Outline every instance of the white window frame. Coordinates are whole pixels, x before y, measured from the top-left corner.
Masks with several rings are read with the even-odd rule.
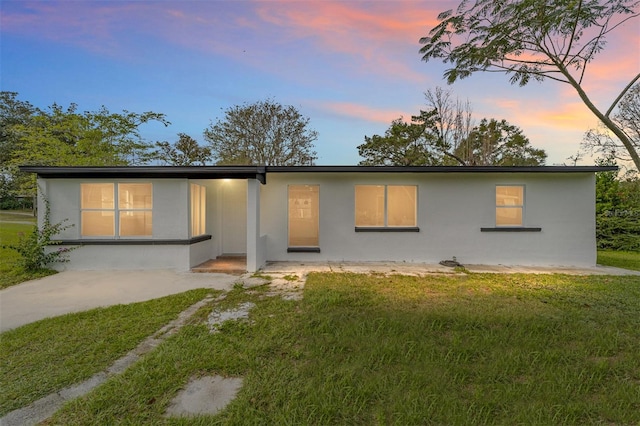
[[[145,235],[121,236],[121,231],[120,227],[121,223],[120,217],[120,213],[125,212],[151,212],[151,216],[153,221],[153,182],[111,181],[107,182],[101,181],[90,181],[88,182],[81,182],[80,187],[80,239],[120,239],[124,240],[135,239],[149,239],[153,238],[153,227],[152,225],[151,235]],[[150,185],[152,197],[151,208],[120,208],[119,196],[120,184],[143,184]],[[114,221],[113,225],[114,233],[111,235],[95,236],[82,234],[82,213],[92,211],[106,211],[113,212],[114,217]],[[90,185],[92,184],[109,184],[113,186],[113,208],[82,208],[82,185]]]
[[[526,186],[523,184],[496,184],[494,189],[495,223],[496,228],[524,228],[525,224],[525,215],[526,193]],[[497,198],[497,187],[518,187],[522,188],[522,200],[521,204],[507,205],[498,205]],[[519,225],[509,224],[498,224],[497,215],[499,209],[519,209],[521,212],[521,222]]]
[[[414,229],[418,227],[418,205],[419,201],[418,199],[419,189],[418,185],[408,184],[356,184],[354,187],[354,223],[356,229],[380,229],[391,230]],[[358,210],[357,205],[357,187],[367,187],[365,186],[384,187],[384,203],[383,201],[384,209],[384,213],[383,211],[384,218],[382,226],[370,225],[357,225],[357,214]],[[411,187],[415,188],[415,196],[414,215],[415,221],[413,225],[389,225],[388,214],[388,187]]]

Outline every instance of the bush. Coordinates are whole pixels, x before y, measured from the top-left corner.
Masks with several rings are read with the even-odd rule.
[[[46,248],[51,245],[61,244],[52,238],[73,225],[65,225],[66,219],[60,223],[54,224],[50,224],[50,211],[48,203],[45,200],[45,214],[42,229],[35,225],[29,234],[20,236],[18,243],[11,245],[2,245],[3,248],[14,250],[20,254],[20,266],[26,271],[36,271],[44,268],[53,263],[59,263],[68,261],[66,254],[76,248],[60,248],[57,250],[47,252]]]
[[[631,214],[627,215],[620,213],[616,215],[616,211],[612,212],[606,212],[596,217],[596,232],[597,244],[599,249],[604,249],[628,251],[640,251],[640,209],[635,216]]]
[[[4,197],[0,198],[0,210],[29,210],[33,209],[33,201],[31,198],[23,197],[12,197]]]

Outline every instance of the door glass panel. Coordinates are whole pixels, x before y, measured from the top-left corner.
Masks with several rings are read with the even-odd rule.
[[[289,247],[319,247],[319,185],[290,185],[288,191],[288,218],[289,222],[288,243]]]

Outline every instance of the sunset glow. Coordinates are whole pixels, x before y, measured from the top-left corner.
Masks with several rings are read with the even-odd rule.
[[[447,85],[442,76],[447,64],[420,61],[418,40],[436,24],[438,12],[457,7],[458,1],[221,1],[26,1],[2,0],[1,6],[1,89],[18,92],[21,99],[43,108],[55,102],[62,105],[77,103],[80,110],[94,110],[103,105],[112,110],[153,111],[165,113],[173,125],[142,127],[146,139],[176,141],[178,132],[184,132],[203,143],[202,131],[232,105],[272,98],[279,103],[296,106],[319,134],[316,144],[320,164],[358,164],[357,146],[363,142],[365,135],[383,134],[393,119],[403,116],[406,120],[424,108],[424,91]],[[521,88],[509,85],[507,77],[499,74],[477,75],[449,86],[459,98],[470,100],[476,121],[484,117],[503,119],[522,128],[534,146],[548,150],[548,164],[562,163],[577,150],[585,132],[597,124],[596,118],[587,110],[571,87],[550,81]],[[590,64],[583,84],[596,105],[606,110],[617,94],[640,69],[640,26],[637,19],[624,25],[610,38],[606,49]]]

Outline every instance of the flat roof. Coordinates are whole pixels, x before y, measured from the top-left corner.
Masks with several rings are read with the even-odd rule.
[[[266,174],[271,173],[592,173],[618,170],[618,166],[105,166],[71,166],[67,167],[49,166],[19,166],[21,172],[34,173],[43,178],[178,178],[201,179],[256,179],[266,184]]]

